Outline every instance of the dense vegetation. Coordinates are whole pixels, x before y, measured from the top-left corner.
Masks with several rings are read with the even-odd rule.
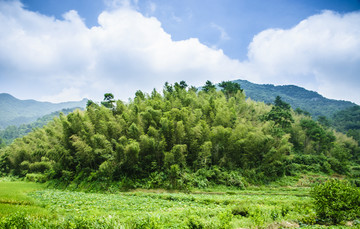
[[[348,221],[356,219],[360,217],[360,189],[353,186],[346,180],[340,180],[332,179],[325,182],[314,187],[312,191],[312,195],[315,200],[315,209],[318,216],[320,220],[326,223],[330,223],[337,224],[341,222]]]
[[[337,112],[329,121],[331,126],[332,126],[337,130],[341,132],[345,133],[349,136],[353,137],[360,145],[360,106],[354,106],[347,109]]]
[[[256,101],[264,102],[269,104],[273,102],[277,96],[281,96],[282,99],[291,105],[294,110],[298,108],[303,111],[309,112],[310,115],[315,119],[320,116],[324,116],[330,118],[337,112],[355,106],[355,104],[351,102],[346,101],[334,100],[325,98],[316,92],[307,90],[303,88],[293,85],[275,86],[271,84],[255,84],[245,80],[235,80],[235,82],[241,85],[245,92],[246,96]]]
[[[68,229],[75,228],[89,229],[98,228],[109,229],[130,228],[154,228],[158,229],[171,228],[206,228],[210,229],[227,228],[293,228],[308,225],[315,223],[315,216],[312,205],[312,201],[309,195],[309,188],[302,187],[286,189],[276,187],[263,189],[251,188],[247,190],[229,189],[225,192],[207,193],[180,193],[135,191],[131,192],[91,193],[45,188],[45,185],[29,182],[16,182],[0,181],[0,228],[27,228],[31,229],[54,228],[64,228]]]
[[[150,95],[140,91],[136,92],[135,98],[126,104],[119,100],[115,101],[111,93],[107,93],[101,105],[89,101],[86,112],[78,110],[66,116],[62,115],[41,129],[37,129],[2,150],[0,156],[0,168],[2,173],[24,176],[31,180],[58,180],[64,182],[101,181],[110,183],[114,181],[131,188],[136,187],[154,188],[159,187],[171,188],[206,187],[212,184],[222,184],[232,186],[243,187],[248,183],[261,183],[270,181],[286,175],[293,175],[306,171],[326,173],[350,174],[352,166],[359,162],[359,147],[357,142],[343,134],[327,129],[307,116],[296,114],[286,102],[277,97],[273,106],[245,99],[245,95],[237,84],[229,82],[222,84],[222,91],[216,91],[214,86],[209,80],[199,93],[194,87],[188,88],[183,80],[173,86],[166,83],[162,95],[155,90]]]

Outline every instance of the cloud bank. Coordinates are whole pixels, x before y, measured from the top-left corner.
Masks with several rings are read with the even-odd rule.
[[[207,79],[216,82],[241,78],[258,83],[295,84],[317,91],[330,98],[351,100],[360,104],[359,88],[360,84],[360,13],[353,13],[342,15],[326,11],[308,18],[289,30],[270,29],[257,34],[248,48],[248,60],[243,62],[227,57],[221,50],[208,47],[195,38],[179,41],[173,41],[170,34],[166,33],[157,19],[153,17],[147,17],[128,6],[102,12],[98,18],[98,26],[88,28],[75,10],[64,13],[62,21],[57,19],[26,10],[19,1],[2,1],[0,5],[0,91],[8,92],[21,98],[31,98],[56,102],[71,100],[78,100],[84,97],[100,101],[104,93],[111,92],[118,98],[125,100],[133,95],[139,89],[149,93],[153,88],[161,89],[165,81],[173,82],[183,80],[192,85],[201,86]]]
[[[249,46],[248,55],[248,60],[245,65],[249,75],[251,75],[260,82],[269,82],[281,84],[297,84],[316,91],[331,98],[352,100],[360,104],[360,14],[359,12],[342,15],[329,11],[325,11],[320,14],[312,16],[302,21],[297,25],[289,30],[273,29],[266,30],[255,36],[252,42]]]

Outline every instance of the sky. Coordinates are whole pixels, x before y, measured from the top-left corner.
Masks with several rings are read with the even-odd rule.
[[[138,89],[150,94],[153,89],[161,91],[165,82],[174,83],[185,79],[188,85],[201,86],[208,80],[217,83],[230,80],[243,79],[254,83],[282,85],[292,84],[316,91],[327,98],[350,101],[360,104],[360,0],[165,0],[0,0],[0,93],[9,93],[20,99],[34,99],[42,101],[59,102],[80,100],[84,98],[101,101],[105,93],[110,92],[118,99],[126,101],[133,96]]]

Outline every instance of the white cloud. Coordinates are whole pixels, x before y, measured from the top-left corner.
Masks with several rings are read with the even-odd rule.
[[[40,101],[51,101],[57,103],[67,101],[79,101],[88,96],[84,96],[79,88],[76,88],[72,87],[70,88],[63,88],[61,92],[59,94],[47,96],[44,96],[40,98]]]
[[[109,8],[112,9],[114,9],[122,7],[128,7],[133,6],[130,4],[132,4],[131,0],[104,0],[105,5]]]
[[[235,75],[239,62],[226,57],[221,50],[214,50],[202,44],[195,38],[176,42],[162,29],[161,24],[156,18],[148,18],[128,7],[124,7],[100,14],[98,20],[99,25],[88,29],[76,11],[70,11],[64,14],[64,20],[59,20],[23,9],[19,2],[6,2],[0,4],[0,41],[0,64],[8,67],[0,70],[2,75],[6,75],[1,81],[6,82],[1,84],[0,89],[6,91],[15,91],[14,83],[6,83],[18,79],[19,84],[24,84],[36,86],[43,85],[43,90],[31,91],[33,98],[46,98],[56,101],[71,99],[72,94],[77,97],[89,95],[91,99],[101,99],[104,92],[113,92],[118,98],[125,99],[133,96],[135,91],[139,89],[150,92],[154,87],[161,89],[165,81],[171,82],[185,80],[190,84],[201,85],[208,79],[215,81],[222,77],[226,78]],[[6,87],[10,84],[12,88]]]
[[[118,8],[101,13],[98,18],[99,25],[88,29],[75,10],[65,13],[62,21],[23,9],[22,5],[15,1],[0,2],[0,91],[9,92],[21,98],[48,99],[52,101],[61,101],[79,99],[83,97],[101,101],[105,92],[112,92],[117,98],[126,99],[133,96],[137,89],[149,92],[154,88],[161,89],[165,81],[173,82],[183,80],[192,85],[201,86],[208,79],[215,82],[240,78],[261,83],[296,84],[312,89],[317,89],[326,96],[339,99],[351,99],[360,104],[359,87],[360,53],[359,36],[360,26],[359,13],[340,15],[328,11],[308,18],[290,30],[270,29],[256,35],[249,47],[249,61],[243,62],[228,58],[221,50],[213,49],[201,43],[195,38],[179,41],[173,41],[170,34],[166,33],[157,18],[144,16],[130,7],[138,1],[110,0],[108,5]]]
[[[348,99],[360,103],[360,14],[359,12],[342,15],[329,11],[325,11],[320,14],[312,16],[302,21],[297,25],[289,30],[275,29],[266,30],[255,36],[252,42],[249,46],[248,55],[249,60],[244,65],[249,74],[255,76],[258,82],[285,84],[297,84],[319,92],[331,98],[344,99]]]

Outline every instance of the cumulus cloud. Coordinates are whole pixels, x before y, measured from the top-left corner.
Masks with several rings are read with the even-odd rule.
[[[166,33],[157,19],[153,17],[146,17],[131,7],[137,1],[123,0],[109,0],[108,5],[116,5],[116,9],[102,12],[98,18],[98,25],[88,29],[76,11],[65,12],[61,21],[57,19],[26,10],[18,1],[0,1],[0,91],[11,93],[21,98],[29,98],[49,100],[58,102],[86,97],[96,100],[101,100],[104,93],[111,92],[118,98],[125,100],[133,95],[139,89],[149,93],[153,88],[161,89],[165,81],[173,82],[183,80],[192,85],[201,86],[207,79],[216,82],[241,78],[260,83],[295,84],[319,91],[328,97],[340,99],[350,99],[359,103],[359,74],[360,59],[359,36],[360,26],[359,13],[341,15],[328,11],[308,18],[290,30],[272,29],[266,30],[255,36],[249,47],[248,60],[244,62],[228,58],[221,50],[208,47],[195,38],[173,42],[170,34]]]
[[[248,73],[253,76],[258,82],[285,84],[297,84],[316,91],[331,98],[344,99],[348,99],[360,103],[360,79],[359,75],[360,71],[360,13],[358,12],[342,15],[329,11],[325,11],[320,14],[312,16],[302,21],[297,25],[289,30],[277,29],[269,29],[262,32],[255,36],[252,42],[249,46],[248,55],[248,61],[242,64]]]
[[[43,90],[36,90],[31,92],[36,99],[42,98],[54,101],[67,100],[87,95],[92,99],[101,99],[103,94],[109,91],[114,93],[118,98],[125,99],[133,96],[135,91],[139,89],[150,92],[154,88],[161,88],[165,81],[171,82],[185,80],[190,84],[199,85],[203,84],[205,79],[216,80],[218,76],[228,77],[236,72],[239,61],[227,58],[222,51],[212,49],[202,44],[195,38],[176,42],[162,29],[161,24],[156,18],[146,17],[126,5],[126,1],[112,1],[112,4],[123,4],[127,6],[101,13],[98,18],[99,25],[88,29],[76,11],[69,11],[63,15],[63,20],[59,20],[26,10],[22,6],[18,1],[0,3],[0,58],[1,70],[1,90],[12,92],[24,97],[25,90],[15,92],[14,85],[18,82],[18,87],[26,88],[28,84],[30,89],[42,86]]]

